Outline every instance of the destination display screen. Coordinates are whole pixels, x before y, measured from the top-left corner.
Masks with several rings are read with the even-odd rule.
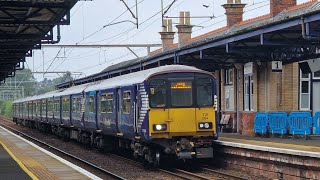
[[[171,89],[191,89],[192,87],[192,83],[190,82],[171,82]]]

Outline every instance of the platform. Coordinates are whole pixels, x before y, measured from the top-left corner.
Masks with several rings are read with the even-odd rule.
[[[3,179],[2,172],[6,173],[7,179],[73,179],[100,179],[100,178],[81,168],[61,158],[38,146],[33,143],[28,141],[13,133],[7,130],[0,126],[0,141],[2,145],[0,148],[0,160],[4,158],[8,163],[0,163],[0,179]],[[18,178],[17,174],[22,176],[27,178]],[[9,166],[14,169],[7,170]],[[3,150],[6,153],[2,153]]]
[[[277,138],[270,138],[254,137],[242,136],[238,134],[234,133],[220,133],[218,142],[224,145],[238,147],[251,149],[278,153],[295,155],[302,156],[315,157],[320,158],[320,137],[313,137],[309,140],[301,139]]]
[[[30,175],[28,175],[27,171],[26,173],[24,167],[18,164],[18,163],[10,154],[11,152],[4,146],[0,143],[0,179],[15,179],[13,178],[19,179],[23,179],[28,180],[26,179],[31,179]]]

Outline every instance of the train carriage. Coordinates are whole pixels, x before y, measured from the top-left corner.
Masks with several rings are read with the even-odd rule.
[[[39,109],[41,117],[44,109],[48,121],[51,125],[60,128],[72,135],[68,136],[83,142],[93,144],[100,148],[104,148],[117,145],[117,148],[128,148],[134,151],[134,157],[141,157],[148,163],[158,164],[160,154],[174,156],[180,159],[209,158],[213,157],[212,141],[217,138],[217,129],[214,106],[216,101],[215,88],[215,77],[211,74],[193,67],[178,65],[169,65],[123,75],[108,79],[92,84],[87,84],[71,87],[60,92],[51,92],[46,97],[41,96],[17,102],[29,103],[28,120],[33,120],[38,117],[37,109]],[[33,107],[34,102],[39,102],[40,107],[46,103],[46,108]]]

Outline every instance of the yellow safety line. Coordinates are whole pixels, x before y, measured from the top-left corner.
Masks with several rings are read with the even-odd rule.
[[[38,180],[38,179],[30,170],[29,172],[29,168],[28,170],[23,163],[14,155],[4,143],[0,141],[0,145],[2,145],[9,155],[15,160],[18,165],[19,163],[19,165],[23,171],[29,175],[33,180]]]

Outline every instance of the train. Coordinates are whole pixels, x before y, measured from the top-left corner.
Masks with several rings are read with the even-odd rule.
[[[143,160],[147,165],[159,166],[162,157],[173,158],[183,160],[213,158],[213,142],[218,139],[217,110],[216,79],[213,74],[193,67],[181,65],[166,65],[158,67],[117,76],[96,82],[79,85],[17,100],[13,102],[13,121],[18,124],[38,129],[48,133],[56,134],[65,139],[72,139],[90,146],[96,147],[104,151],[115,150],[126,150],[132,152],[134,157]]]

